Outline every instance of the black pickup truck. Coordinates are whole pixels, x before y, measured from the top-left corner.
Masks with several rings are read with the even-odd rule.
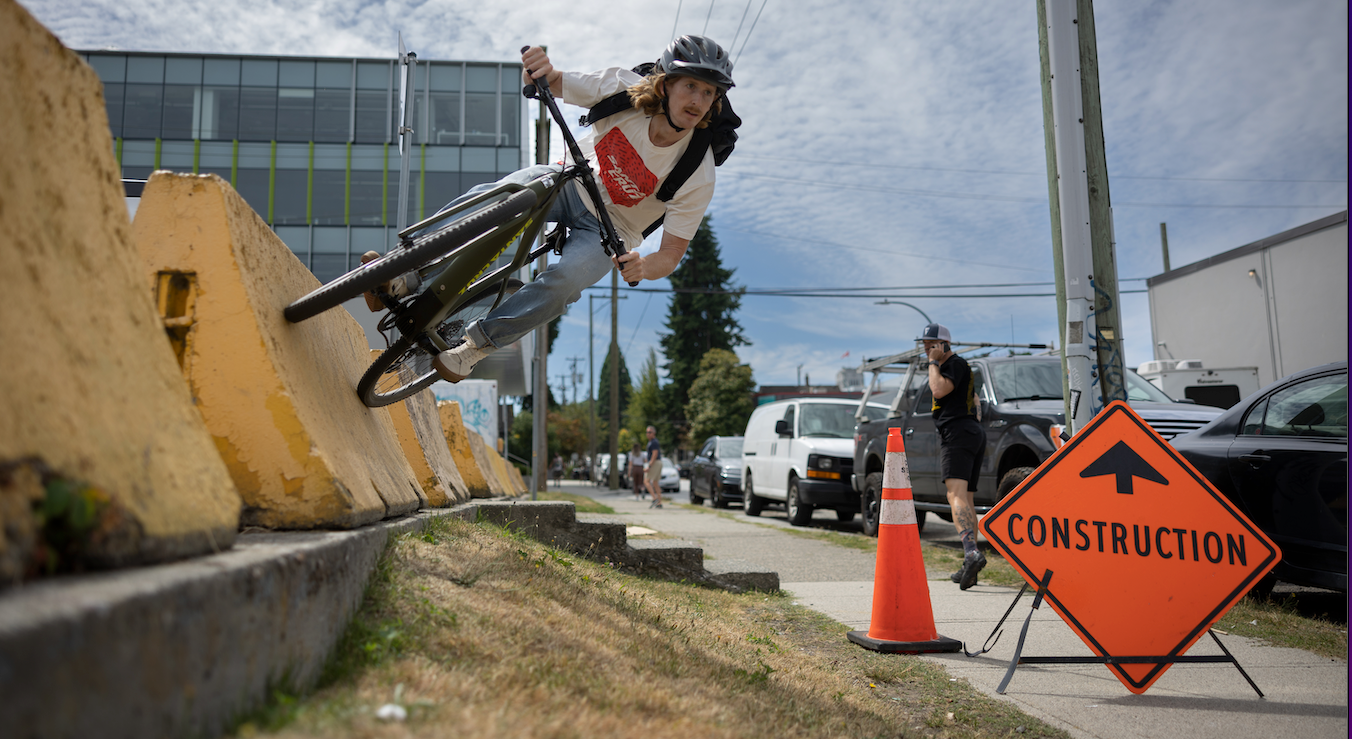
[[[1064,422],[1061,361],[1056,355],[969,358],[988,442],[974,499],[977,512],[984,514],[1054,452],[1053,437],[1059,435]],[[952,520],[943,482],[938,477],[938,437],[931,414],[932,397],[923,363],[917,363],[915,371],[908,371],[885,419],[861,422],[856,426],[853,487],[860,495],[865,533],[875,536],[887,439],[890,428],[902,429],[918,522],[923,529],[927,511],[947,520]],[[1175,401],[1128,369],[1128,402],[1136,412],[1166,440],[1201,427],[1219,414],[1221,409]],[[918,352],[908,352],[891,368],[895,371],[908,360],[924,359]]]

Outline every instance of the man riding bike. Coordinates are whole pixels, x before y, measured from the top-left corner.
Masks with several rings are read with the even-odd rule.
[[[522,54],[526,83],[542,77],[563,101],[587,108],[622,90],[627,90],[633,108],[601,119],[579,143],[600,184],[607,211],[626,244],[639,245],[644,229],[661,217],[664,231],[658,251],[644,257],[631,250],[617,259],[607,256],[601,245],[601,228],[589,197],[577,181],[557,200],[548,218],[568,229],[559,260],[480,320],[466,326],[464,342],[438,355],[432,362],[439,376],[454,383],[466,377],[480,360],[557,317],[581,297],[581,291],[602,279],[615,266],[627,282],[665,278],[676,268],[698,228],[715,189],[715,161],[711,152],[668,202],[653,196],[689,146],[692,130],[706,126],[727,90],[734,86],[728,54],[714,42],[702,36],[683,36],[670,44],[647,77],[617,67],[585,75],[555,70],[542,47],[528,47]],[[502,181],[526,182],[558,166],[540,165],[512,174]],[[491,184],[474,188],[466,196],[496,186]]]

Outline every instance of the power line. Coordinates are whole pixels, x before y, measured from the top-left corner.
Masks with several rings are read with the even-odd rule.
[[[852,190],[929,197],[969,200],[1009,202],[1046,205],[1046,199],[972,193],[903,189],[818,181],[769,175],[763,175],[741,172],[730,172],[726,176],[779,181],[829,189]],[[1162,207],[1240,209],[1321,209],[1346,208],[1346,204],[1340,205],[1229,204],[1141,203],[1137,202],[1114,202],[1112,207]]]
[[[799,157],[782,157],[748,154],[738,154],[741,160],[760,160],[820,164],[835,166],[881,169],[899,169],[992,175],[1029,176],[1046,177],[1046,171],[1034,172],[990,170],[940,167],[913,165],[898,165],[830,160],[807,159]],[[1180,181],[1217,182],[1289,183],[1296,184],[1347,184],[1348,179],[1285,179],[1263,178],[1226,178],[1112,175],[1111,179]]]
[[[671,36],[671,40],[675,39],[676,32],[679,20],[683,0],[678,0],[678,5],[673,23],[673,28]]]
[[[740,21],[731,44],[729,44],[728,49],[732,49],[736,47],[737,40],[740,36],[741,27],[742,28],[752,0],[747,0],[747,3]]]
[[[744,52],[748,42],[766,5],[769,0],[763,0],[762,4],[748,31],[747,37],[743,41],[741,49],[737,54],[733,61],[735,66],[736,61],[740,59],[740,55]]]
[[[706,19],[701,35],[707,35],[707,29],[711,15],[712,15],[712,11],[716,3],[716,0],[711,0],[710,2],[709,9],[706,15]]]
[[[852,244],[845,244],[817,239],[810,239],[760,231],[747,231],[721,226],[718,230],[751,235],[766,236],[782,240],[824,245],[851,250],[883,254],[893,256],[903,256],[945,262],[949,262],[1002,269],[1046,273],[1045,269],[996,264],[966,260],[950,257],[943,257],[893,250],[871,248]]]
[[[643,318],[646,316],[646,312],[651,302],[652,295],[649,294],[639,318],[635,325],[634,331],[631,335],[631,339],[626,345],[625,354],[628,355],[632,347],[632,344],[636,337],[637,332],[642,323]]]
[[[994,299],[1040,297],[1055,297],[1055,292],[982,294],[916,294],[906,293],[889,295],[883,294],[858,294],[807,292],[799,290],[773,290],[741,288],[729,290],[717,290],[705,288],[656,288],[620,287],[619,291],[646,293],[684,294],[735,295],[747,297],[789,297],[812,298],[855,299],[875,300],[880,298],[891,299]],[[1118,294],[1144,294],[1149,290],[1120,290]]]

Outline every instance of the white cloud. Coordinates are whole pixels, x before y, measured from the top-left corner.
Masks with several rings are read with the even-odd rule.
[[[745,122],[737,152],[722,169],[712,211],[725,265],[735,268],[737,282],[754,287],[843,287],[1044,282],[1052,277],[1035,8],[1031,3],[858,0],[846,3],[769,0],[736,66],[733,99]],[[1172,266],[1180,266],[1347,208],[1347,5],[1340,0],[1161,0],[1145,3],[1097,4],[1096,17],[1105,133],[1121,278],[1146,277],[1160,272],[1159,222],[1168,222]],[[341,0],[205,2],[154,0],[31,0],[24,5],[71,47],[261,54],[392,56],[397,31],[423,59],[512,60],[525,43],[547,43],[558,67],[583,70],[652,60],[670,38],[678,3],[665,1],[546,0],[524,4],[438,0],[359,3]],[[819,382],[829,381],[843,362],[909,348],[921,316],[908,308],[855,300],[747,297],[740,317],[754,346],[738,348],[761,384],[792,384],[799,364]],[[964,338],[1005,341],[1025,343],[1055,339],[1056,309],[1052,298],[974,299],[909,300]],[[666,318],[666,298],[629,292],[620,314],[620,339],[636,372]],[[730,47],[746,4],[682,2],[679,32],[707,32]],[[1153,357],[1145,296],[1122,296],[1128,365]],[[586,354],[586,313],[573,307],[553,359]],[[760,3],[753,3],[739,36],[744,38]],[[1262,206],[1242,208],[1183,207],[1204,204]],[[1048,292],[1047,288],[1000,289],[1005,292]],[[1270,180],[1339,180],[1331,184]],[[610,331],[607,312],[597,333]]]

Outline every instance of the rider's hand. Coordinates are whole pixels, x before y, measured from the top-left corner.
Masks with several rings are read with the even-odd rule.
[[[554,69],[545,50],[539,46],[530,46],[522,52],[523,74],[523,81],[527,84],[531,84],[534,79],[553,74]]]
[[[616,266],[620,268],[622,278],[627,282],[633,283],[641,281],[644,277],[643,259],[637,251],[629,251],[617,258],[612,258],[615,262]]]

